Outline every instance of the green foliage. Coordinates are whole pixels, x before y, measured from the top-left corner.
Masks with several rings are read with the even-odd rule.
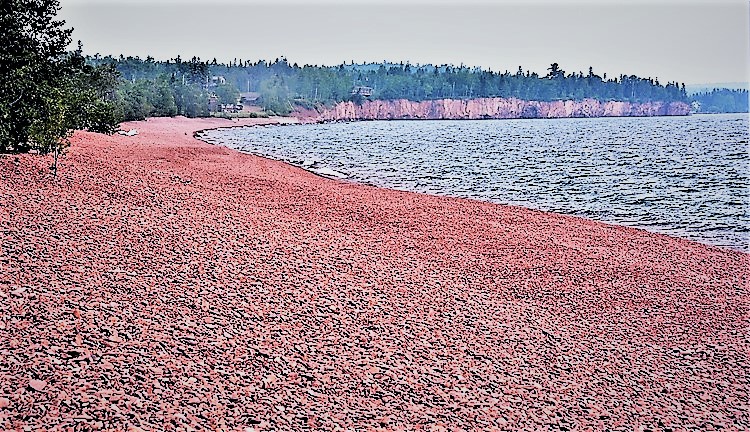
[[[116,114],[121,121],[143,120],[148,117],[169,117],[179,115],[190,117],[208,116],[208,92],[201,86],[187,82],[183,84],[181,79],[175,79],[166,75],[160,75],[152,79],[141,78],[135,81],[120,80],[115,92],[114,103],[116,107]]]
[[[121,77],[117,83],[114,100],[118,117],[122,121],[142,120],[148,117],[157,117],[183,115],[189,117],[209,116],[208,102],[210,94],[215,93],[223,104],[234,104],[239,97],[239,92],[234,84],[228,83],[215,86],[209,85],[210,81],[209,64],[196,57],[187,62],[178,57],[165,62],[158,62],[150,57],[144,60],[137,57],[102,57],[96,56],[87,58],[88,63],[96,67],[103,66],[117,70]]]
[[[211,74],[224,76],[229,82],[248,91],[258,91],[266,96],[266,102],[281,109],[284,104],[279,100],[280,94],[286,93],[289,100],[329,105],[338,102],[352,99],[351,91],[356,86],[365,86],[373,88],[371,99],[407,99],[416,101],[447,98],[503,97],[545,101],[558,100],[578,100],[586,98],[637,102],[656,101],[688,101],[683,89],[675,81],[662,85],[655,79],[624,75],[614,78],[596,75],[591,67],[586,75],[582,72],[567,73],[556,62],[551,65],[547,77],[528,72],[495,72],[463,66],[416,66],[408,64],[352,65],[332,67],[289,65],[284,58],[271,62],[219,64],[211,66]]]
[[[363,104],[365,100],[365,97],[360,94],[354,94],[350,96],[348,100],[354,103],[358,106]]]
[[[265,110],[268,111],[283,115],[290,113],[292,109],[288,88],[282,79],[277,76],[265,80],[260,84],[261,101]]]
[[[65,52],[71,40],[71,30],[63,28],[64,22],[53,20],[59,8],[59,1],[23,0],[4,0],[0,7],[0,74],[0,152],[23,152],[34,149],[44,153],[53,152],[58,155],[67,145],[66,139],[74,129],[87,129],[100,132],[112,133],[116,127],[112,88],[113,80],[117,73],[114,68],[87,65],[81,53],[80,43],[77,51]]]
[[[233,85],[229,83],[223,83],[225,84],[220,84],[214,89],[214,92],[219,99],[219,103],[224,104],[236,104],[240,97],[240,93],[238,89]]]
[[[175,116],[178,111],[173,90],[165,76],[163,76],[155,82],[150,94],[151,98],[151,105],[155,108],[151,114],[153,116],[159,117],[166,116]]]
[[[178,82],[174,84],[175,98],[179,115],[190,117],[200,117],[209,115],[208,104],[208,93],[202,88],[198,86],[189,84],[181,84]]]
[[[146,81],[140,81],[136,83],[130,83],[123,80],[117,90],[117,102],[119,109],[119,114],[123,120],[143,120],[155,110],[154,106],[150,102],[150,89]]]
[[[698,93],[692,96],[693,105],[698,113],[747,113],[749,110],[749,97],[748,90],[722,89],[715,89],[709,92]]]
[[[37,109],[38,114],[32,121],[28,130],[28,142],[35,149],[43,153],[48,153],[58,150],[64,149],[67,145],[67,139],[70,135],[70,130],[68,124],[70,116],[67,113],[69,104],[65,90],[52,87],[43,88],[44,94],[38,101]]]
[[[173,84],[178,114],[193,115],[200,111],[197,105],[188,106],[189,102],[210,91],[216,93],[223,103],[231,103],[236,94],[234,89],[261,93],[259,102],[269,111],[282,114],[290,113],[295,105],[307,107],[333,104],[349,100],[362,104],[366,99],[351,95],[353,87],[364,86],[373,88],[371,99],[406,99],[418,101],[451,98],[499,97],[541,101],[595,99],[605,101],[614,100],[636,102],[661,101],[688,101],[684,88],[672,81],[663,86],[655,79],[622,75],[612,78],[595,74],[593,68],[588,68],[588,73],[578,72],[566,73],[558,63],[552,63],[545,77],[519,68],[517,72],[495,72],[463,66],[441,65],[414,66],[408,63],[394,64],[342,65],[334,67],[289,64],[285,58],[279,58],[272,62],[260,61],[254,63],[236,59],[228,64],[206,63],[194,58],[188,63],[177,58],[165,62],[122,56],[118,59],[110,57],[91,60],[95,63],[108,63],[117,69],[128,82],[135,83],[145,80],[152,83],[162,75],[171,76],[174,82],[193,88],[192,98],[181,94],[184,90]],[[210,87],[208,76],[223,76],[226,80],[226,86]],[[146,115],[155,115],[154,109],[149,108]]]

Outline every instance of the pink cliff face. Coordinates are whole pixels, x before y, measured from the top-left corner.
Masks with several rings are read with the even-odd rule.
[[[616,101],[603,102],[592,99],[585,99],[581,101],[529,101],[512,98],[481,98],[467,100],[445,99],[416,102],[402,99],[385,101],[381,100],[366,101],[360,105],[350,102],[342,102],[321,112],[318,121],[353,120],[409,119],[503,119],[526,118],[607,117],[640,116],[664,116],[687,115],[690,107],[682,102],[659,102],[635,103]]]

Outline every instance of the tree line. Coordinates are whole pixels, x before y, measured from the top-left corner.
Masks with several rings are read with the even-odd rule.
[[[158,61],[152,58],[83,56],[80,41],[77,50],[68,51],[73,30],[64,28],[64,22],[54,19],[60,8],[58,0],[8,0],[0,4],[0,126],[0,152],[25,152],[33,149],[58,154],[73,130],[82,129],[106,133],[114,132],[121,121],[143,119],[147,117],[184,115],[190,117],[209,116],[209,98],[220,104],[235,104],[241,91],[260,93],[259,102],[268,113],[287,114],[298,107],[315,108],[343,101],[363,102],[365,95],[351,90],[366,87],[366,96],[375,99],[407,99],[416,101],[447,98],[511,97],[540,101],[593,99],[637,102],[658,101],[689,101],[684,84],[630,75],[611,77],[596,74],[592,67],[585,72],[567,72],[557,63],[552,63],[544,75],[522,70],[501,72],[451,65],[413,65],[406,63],[343,64],[338,66],[292,65],[283,57],[270,62],[234,60],[226,64],[194,57],[186,61],[179,57],[166,61]],[[694,96],[694,106],[701,112],[747,112],[747,91],[715,90]]]
[[[180,57],[164,62],[158,62],[149,56],[144,60],[132,57],[115,59],[111,57],[101,57],[97,55],[87,59],[90,64],[112,71],[117,77],[117,82],[110,100],[116,115],[122,121],[141,120],[149,117],[172,116],[181,115],[189,117],[203,117],[209,115],[209,98],[215,96],[218,104],[235,104],[240,94],[235,85],[212,81],[209,64],[195,57],[184,62]]]
[[[157,113],[175,111],[167,92],[171,87],[178,113],[190,116],[201,115],[199,101],[205,101],[210,92],[206,91],[211,76],[221,76],[226,80],[221,99],[235,97],[238,91],[261,93],[260,102],[266,110],[279,114],[287,114],[299,106],[310,108],[350,100],[361,103],[363,96],[351,93],[353,88],[366,87],[371,89],[371,99],[407,99],[416,101],[446,98],[515,97],[520,99],[541,101],[594,99],[638,102],[657,101],[688,101],[684,86],[674,82],[663,84],[657,79],[623,75],[613,78],[597,75],[591,67],[587,72],[566,72],[556,63],[552,63],[545,76],[519,68],[515,73],[497,72],[464,66],[442,65],[415,66],[408,63],[323,66],[289,64],[285,58],[279,58],[272,62],[235,60],[226,64],[194,58],[186,62],[177,57],[168,61],[156,61],[152,58],[95,56],[88,60],[96,65],[111,65],[121,74],[122,82],[117,92],[126,119],[140,118],[144,112]],[[176,103],[186,84],[192,93],[187,103]],[[139,109],[138,100],[147,102],[146,109]]]
[[[415,66],[408,63],[395,64],[343,65],[332,67],[290,64],[283,57],[271,63],[261,61],[253,63],[239,61],[225,65],[219,64],[212,66],[213,73],[221,74],[238,87],[260,92],[264,99],[281,100],[282,104],[270,104],[280,110],[289,109],[289,101],[304,105],[329,104],[347,100],[361,101],[360,95],[351,95],[353,87],[364,86],[371,88],[371,99],[406,99],[415,101],[448,98],[516,97],[520,99],[541,101],[594,99],[638,102],[655,101],[688,101],[684,86],[672,81],[662,85],[658,79],[622,75],[612,78],[594,73],[592,67],[586,72],[565,72],[558,63],[552,63],[545,76],[519,68],[516,72],[497,72],[464,66],[442,65]]]
[[[714,89],[710,91],[698,93],[691,96],[692,105],[695,112],[702,113],[747,113],[749,110],[749,94],[747,89]]]

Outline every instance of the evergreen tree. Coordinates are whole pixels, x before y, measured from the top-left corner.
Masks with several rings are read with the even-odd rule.
[[[115,73],[113,68],[87,65],[79,49],[73,52],[66,52],[71,40],[72,29],[64,29],[64,21],[54,20],[59,8],[59,0],[4,0],[0,5],[0,99],[0,152],[22,152],[34,149],[44,153],[54,152],[56,162],[57,156],[67,145],[66,139],[74,129],[85,129],[109,133],[113,132],[117,125],[111,87]]]
[[[748,90],[724,89],[714,89],[709,92],[704,92],[693,95],[692,100],[694,109],[700,113],[747,113],[749,110],[749,99]],[[681,90],[684,93],[684,83]]]
[[[261,96],[260,102],[271,111],[278,113],[290,112],[296,104],[309,108],[321,104],[329,105],[352,99],[352,89],[358,85],[372,88],[370,99],[409,99],[415,101],[446,98],[511,97],[538,101],[594,99],[604,101],[616,100],[636,102],[655,101],[670,102],[677,101],[688,102],[687,94],[674,83],[661,86],[657,81],[630,75],[612,79],[594,74],[593,66],[589,68],[588,74],[577,72],[567,75],[558,63],[552,63],[545,77],[519,67],[518,73],[505,72],[501,73],[462,66],[443,65],[439,66],[385,63],[364,65],[341,65],[333,67],[289,64],[285,58],[279,58],[270,63],[263,61],[213,65],[194,58],[188,63],[177,58],[169,62],[149,62],[134,58],[106,58],[100,59],[88,58],[93,65],[108,63],[132,83],[144,80],[144,85],[153,89],[159,88],[158,77],[164,73],[172,77],[172,90],[178,114],[191,116],[204,111],[194,104],[189,110],[185,102],[189,99],[194,101],[205,100],[210,93],[218,94],[223,103],[232,103],[236,96],[236,90],[259,92]],[[226,79],[227,88],[211,85],[210,76],[221,76]],[[121,88],[126,89],[131,86],[123,81]],[[125,109],[124,112],[138,112],[138,109]],[[149,115],[156,115],[153,109],[148,109]],[[155,106],[154,99],[149,96],[148,100]]]

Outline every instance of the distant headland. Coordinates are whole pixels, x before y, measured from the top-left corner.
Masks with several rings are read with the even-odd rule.
[[[499,72],[453,65],[414,65],[407,63],[344,64],[336,66],[292,65],[283,57],[270,62],[234,60],[226,64],[194,57],[188,61],[178,57],[163,62],[152,58],[96,56],[87,58],[96,67],[107,66],[121,76],[113,100],[123,120],[136,120],[156,116],[185,115],[189,117],[216,116],[236,117],[274,115],[295,115],[311,120],[394,119],[460,119],[686,115],[710,106],[713,112],[722,112],[722,106],[689,97],[684,84],[628,75],[612,77],[596,74],[592,66],[585,72],[567,72],[557,63],[551,63],[545,76],[519,68],[514,72]],[[700,94],[705,100],[710,99],[711,94]],[[734,102],[728,111],[736,111]]]

